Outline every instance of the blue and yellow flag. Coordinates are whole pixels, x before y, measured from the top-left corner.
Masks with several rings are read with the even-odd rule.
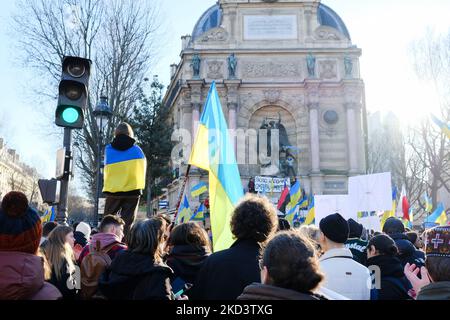
[[[437,223],[442,226],[446,225],[447,223],[447,217],[445,209],[443,203],[439,203],[435,211],[429,216],[425,219],[425,222],[428,223]]]
[[[146,158],[141,148],[135,145],[127,150],[123,151],[115,149],[110,145],[106,145],[105,152],[104,183],[103,192],[108,192],[112,193],[121,192],[125,192],[137,190],[142,190],[145,188],[146,170]]]
[[[204,215],[206,208],[204,204],[202,203],[200,206],[192,216],[190,220],[199,221],[203,221],[204,219]]]
[[[442,121],[436,117],[432,114],[431,113],[431,117],[434,123],[441,128],[442,132],[450,139],[450,125],[447,124]]]
[[[297,219],[298,221],[299,210],[299,206],[298,204],[292,208],[291,207],[285,216],[285,219],[289,221],[289,222],[292,227],[294,223]]]
[[[427,196],[429,195],[425,194],[423,196],[425,204],[425,211],[427,212],[431,212],[433,207],[433,205],[431,199]]]
[[[392,209],[384,212],[381,219],[381,227],[382,229],[387,219],[391,217],[395,217],[396,207],[397,189],[394,185],[394,187],[392,191]]]
[[[183,223],[189,221],[192,215],[192,214],[187,197],[185,194],[183,202],[180,206],[178,212],[176,221],[178,224]]]
[[[56,216],[55,207],[53,206],[49,208],[41,218],[42,223],[49,222],[51,222],[55,220]]]
[[[208,185],[204,182],[201,182],[193,187],[192,187],[191,191],[191,195],[192,197],[196,197],[208,191],[207,186]]]
[[[300,201],[302,194],[302,192],[300,182],[301,181],[297,180],[290,190],[290,204],[291,208],[294,208]]]
[[[314,196],[312,195],[310,195],[309,203],[308,207],[308,211],[307,215],[305,219],[304,225],[310,225],[315,223],[315,213],[314,200]]]
[[[212,82],[205,105],[198,125],[198,129],[194,144],[190,155],[189,164],[196,166],[209,172],[209,187],[210,209],[211,227],[213,235],[213,244],[215,252],[229,248],[234,242],[230,227],[230,222],[233,211],[238,202],[243,196],[243,188],[237,164],[233,145],[230,140],[228,129],[222,109],[215,82]]]

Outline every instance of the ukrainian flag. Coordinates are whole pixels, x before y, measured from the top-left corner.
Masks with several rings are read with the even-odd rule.
[[[308,213],[305,219],[304,225],[310,225],[314,223],[315,221],[315,213],[314,200],[314,196],[310,194],[310,198],[308,208]]]
[[[199,221],[200,221],[204,220],[204,216],[205,210],[206,209],[203,203],[202,203],[195,213],[192,216],[190,220]]]
[[[191,190],[191,195],[192,197],[196,197],[208,191],[206,183],[202,182],[200,182],[200,183],[194,186]]]
[[[294,221],[298,219],[299,207],[297,204],[296,206],[295,206],[289,210],[287,214],[285,215],[285,219],[289,221],[290,225],[293,226]]]
[[[442,203],[439,203],[436,209],[431,215],[427,217],[425,221],[431,223],[437,223],[441,225],[441,226],[446,225],[447,221],[447,217],[445,209]]]
[[[177,215],[177,220],[176,218],[177,223],[183,223],[189,221],[192,215],[187,197],[185,194],[183,202],[180,206]]]
[[[432,207],[433,207],[431,199],[425,194],[422,196],[424,197],[425,205],[425,210],[426,212],[430,212],[432,211]]]
[[[209,172],[209,186],[211,229],[213,234],[214,252],[229,248],[234,242],[230,227],[230,222],[233,211],[238,202],[243,196],[243,189],[237,164],[233,146],[231,143],[226,122],[223,113],[215,82],[213,82],[209,91],[207,100],[203,109],[199,124],[197,133],[190,157],[189,164],[196,166]]]
[[[296,181],[296,183],[291,187],[290,192],[290,203],[292,208],[293,208],[299,203],[301,198],[302,192],[300,184],[300,181]]]
[[[388,211],[385,211],[381,219],[381,228],[383,228],[384,224],[388,218],[393,217],[395,217],[396,207],[397,187],[396,189],[395,185],[392,191],[392,210]]]
[[[49,222],[51,222],[55,220],[56,216],[56,214],[54,206],[50,207],[52,208],[47,209],[46,213],[41,217],[41,219],[42,223]]]
[[[444,134],[450,139],[450,125],[447,124],[440,120],[432,114],[431,117],[433,121],[436,125],[440,127]]]

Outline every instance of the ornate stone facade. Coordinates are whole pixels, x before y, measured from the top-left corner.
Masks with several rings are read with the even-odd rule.
[[[224,113],[230,129],[235,130],[232,135],[245,190],[250,177],[267,174],[282,176],[282,171],[268,173],[252,146],[259,139],[258,132],[261,128],[280,128],[280,139],[290,144],[288,148],[295,160],[295,173],[307,191],[316,194],[338,194],[347,192],[347,176],[365,173],[365,149],[362,118],[365,108],[363,99],[364,85],[359,75],[359,59],[362,51],[352,44],[348,30],[337,14],[318,0],[289,0],[269,1],[219,0],[217,4],[204,13],[195,27],[191,37],[184,37],[190,41],[184,45],[181,54],[181,64],[174,76],[163,101],[170,107],[176,129],[185,129],[191,133],[195,131],[211,82],[216,81]],[[179,188],[178,179],[168,187],[170,207],[175,207]],[[193,79],[192,69],[189,65],[196,53],[201,59],[199,79]],[[228,57],[234,53],[237,62],[233,67],[236,76],[229,80]],[[188,187],[208,178],[196,170],[191,176]],[[186,168],[183,164],[178,172],[183,173]],[[351,74],[348,63],[350,58],[352,63]]]

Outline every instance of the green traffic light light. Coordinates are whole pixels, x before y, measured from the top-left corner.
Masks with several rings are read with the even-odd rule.
[[[62,118],[65,122],[70,124],[74,123],[78,120],[79,116],[79,114],[78,110],[72,107],[69,107],[65,109],[62,114]]]

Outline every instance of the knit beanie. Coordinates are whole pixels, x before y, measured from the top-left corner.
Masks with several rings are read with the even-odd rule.
[[[335,213],[324,218],[319,222],[319,227],[323,234],[330,240],[334,242],[343,244],[348,240],[349,232],[349,228],[348,223],[339,213]]]
[[[80,222],[77,226],[75,231],[83,233],[86,239],[89,239],[91,234],[91,228],[88,224],[84,222]]]
[[[0,212],[0,251],[14,251],[32,254],[36,254],[38,249],[42,233],[42,225],[41,220],[37,212],[28,206],[28,200],[24,193],[13,191],[5,195],[2,201]]]
[[[349,231],[349,238],[360,238],[362,237],[363,229],[364,229],[363,225],[354,220],[355,219],[350,218],[348,221]]]
[[[399,219],[395,217],[389,217],[385,222],[385,223],[383,227],[383,233],[390,234],[400,234],[405,232],[405,228],[403,222]]]
[[[443,257],[450,258],[450,226],[440,226],[431,229],[426,233],[426,237],[425,241],[426,245],[426,257]]]

